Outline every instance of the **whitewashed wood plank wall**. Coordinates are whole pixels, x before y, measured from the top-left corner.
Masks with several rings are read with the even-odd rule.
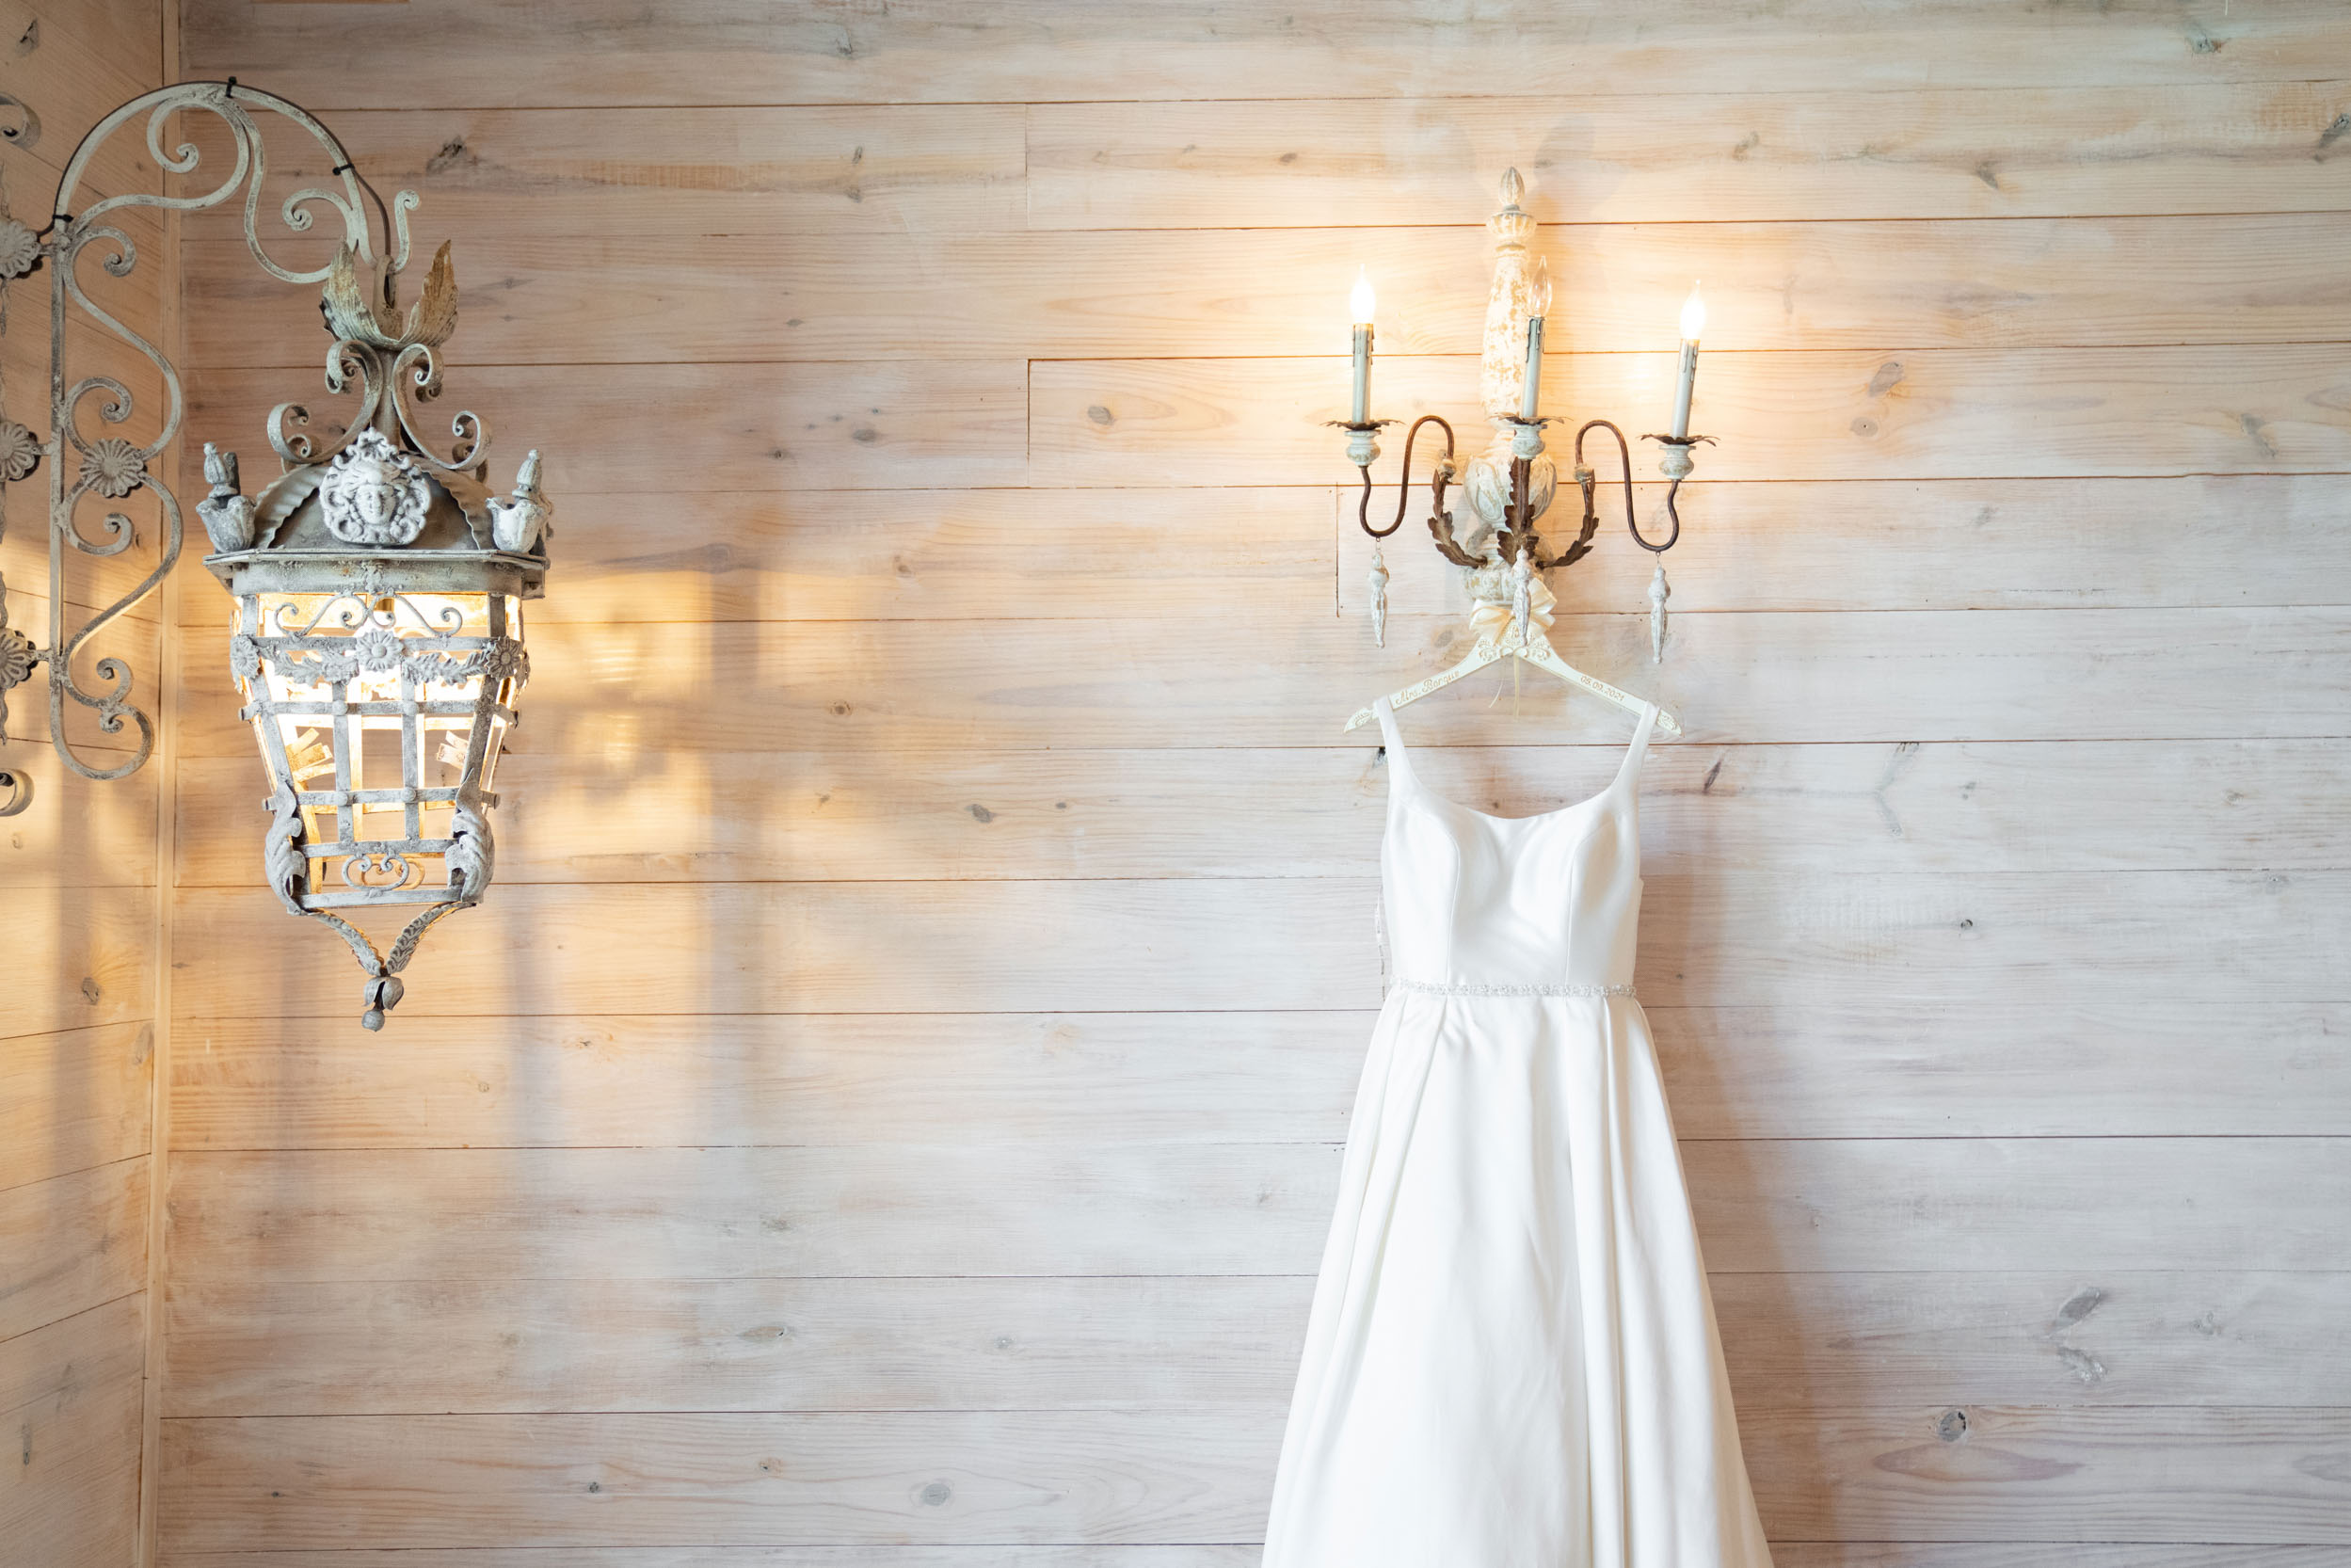
[[[45,672],[11,696],[0,766],[33,779],[30,808],[0,822],[0,1560],[60,1568],[124,1568],[142,1560],[146,1437],[157,1413],[148,1349],[162,1326],[150,1314],[158,1012],[167,770],[153,766],[121,783],[93,784],[66,770],[49,745]],[[0,3],[0,90],[26,105],[43,126],[33,145],[0,149],[9,209],[39,226],[80,132],[116,104],[161,83],[167,41],[154,0],[43,0],[37,6]],[[8,524],[0,551],[10,624],[48,642],[46,471],[10,488]],[[87,266],[94,295],[144,336],[167,342],[176,326],[177,262],[162,226],[135,212],[122,219],[140,264],[120,284]],[[16,282],[1,364],[9,418],[48,435],[47,274]],[[124,555],[76,559],[66,579],[70,617],[83,618],[154,568],[157,533],[153,505],[141,496],[120,504],[139,536]],[[160,383],[136,353],[78,323],[72,330],[72,375],[116,375],[135,396],[134,414],[113,433],[149,441],[159,428]],[[152,600],[101,638],[92,654],[120,655],[136,672],[136,702],[156,712],[165,613]],[[71,731],[86,759],[102,767],[123,760],[122,744],[76,714]],[[102,159],[92,178],[110,190],[140,172],[129,157]],[[82,514],[90,537],[99,534],[94,505]]]
[[[240,77],[325,111],[379,184],[422,190],[421,237],[454,237],[465,302],[448,396],[548,456],[562,518],[489,905],[437,931],[387,1032],[363,1034],[341,947],[291,927],[256,882],[253,769],[220,671],[217,590],[187,584],[175,864],[164,1563],[192,1568],[1230,1568],[1251,1563],[1378,968],[1371,935],[1382,759],[1335,721],[1459,638],[1457,596],[1430,550],[1399,538],[1391,648],[1370,647],[1336,443],[1345,287],[1363,262],[1382,284],[1382,409],[1466,411],[1498,169],[1526,170],[1559,289],[1548,407],[1653,429],[1663,416],[1674,303],[1696,275],[1713,300],[1698,423],[1719,436],[1688,496],[1669,662],[1645,663],[1644,557],[1615,531],[1562,583],[1561,646],[1688,718],[1650,771],[1643,959],[1761,1501],[1789,1568],[2318,1568],[2351,1546],[2351,1384],[2336,1353],[2351,1306],[2351,27],[2333,0],[1993,0],[1218,6],[1191,2],[293,5],[185,0],[186,74]],[[261,280],[226,227],[195,221],[184,252],[197,436],[254,446],[266,407],[312,392],[318,351],[307,304]],[[1536,687],[1414,711],[1446,787],[1507,812],[1574,799],[1613,764],[1621,724]]]

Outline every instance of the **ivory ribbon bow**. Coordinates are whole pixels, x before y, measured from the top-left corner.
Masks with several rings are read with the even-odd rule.
[[[1500,644],[1510,635],[1513,616],[1512,606],[1509,600],[1495,601],[1480,600],[1473,605],[1471,624],[1479,638]],[[1554,620],[1553,608],[1557,601],[1555,595],[1539,576],[1529,579],[1527,590],[1527,612],[1530,622],[1529,634],[1545,636]]]

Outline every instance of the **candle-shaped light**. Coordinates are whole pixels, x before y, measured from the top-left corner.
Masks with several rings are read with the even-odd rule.
[[[1671,428],[1672,440],[1683,440],[1687,438],[1695,375],[1700,344],[1706,318],[1705,307],[1698,285],[1695,281],[1681,312],[1680,331],[1681,338],[1679,374]]]
[[[1531,285],[1529,301],[1530,314],[1527,323],[1527,354],[1520,415],[1521,421],[1533,421],[1537,416],[1540,389],[1541,362],[1546,315],[1551,304],[1552,291],[1545,260],[1539,258]]]
[[[1376,295],[1367,276],[1367,268],[1359,267],[1359,276],[1351,293],[1353,366],[1351,423],[1360,425],[1368,423],[1368,389]]]

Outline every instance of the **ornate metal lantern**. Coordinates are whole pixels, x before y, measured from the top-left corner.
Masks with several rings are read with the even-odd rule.
[[[456,450],[444,459],[417,436],[408,399],[440,392],[440,347],[456,325],[456,291],[444,245],[414,306],[396,311],[396,264],[369,278],[348,246],[332,264],[324,292],[329,390],[360,396],[347,431],[330,438],[307,432],[308,411],[290,403],[272,411],[266,434],[285,471],[250,498],[241,493],[237,456],[205,445],[209,495],[197,508],[216,551],[204,562],[239,601],[230,657],[271,784],[264,864],[271,886],[291,912],[326,922],[345,939],[365,972],[363,1024],[377,1030],[405,989],[399,976],[434,923],[480,901],[493,875],[493,774],[528,674],[520,605],[542,593],[552,506],[539,489],[539,453],[528,454],[507,498],[488,488],[487,430],[470,411],[452,421]],[[386,905],[417,909],[382,951],[348,916]]]
[[[296,104],[228,80],[160,88],[120,105],[98,122],[68,159],[48,225],[38,232],[11,216],[0,188],[0,334],[6,333],[8,283],[44,265],[50,269],[51,412],[46,438],[0,413],[0,533],[7,486],[49,469],[49,646],[10,628],[0,584],[0,744],[5,744],[8,694],[47,662],[51,741],[66,768],[93,780],[132,775],[152,754],[152,721],[131,701],[131,664],[91,642],[168,579],[183,547],[182,512],[159,458],[178,437],[185,400],[171,360],[88,296],[78,263],[87,251],[112,279],[129,277],[138,255],[120,220],[133,208],[200,211],[242,198],[244,241],[259,266],[288,283],[324,283],[328,390],[358,397],[346,429],[328,437],[294,403],[274,409],[265,434],[284,471],[251,498],[241,494],[237,456],[204,447],[209,495],[197,509],[215,549],[205,563],[239,600],[231,659],[271,783],[266,874],[289,911],[333,926],[367,970],[364,1024],[377,1029],[404,990],[399,975],[434,922],[482,899],[492,875],[493,771],[527,674],[520,605],[542,592],[552,508],[539,488],[539,453],[528,454],[508,497],[489,493],[483,423],[467,411],[451,422],[455,449],[443,459],[419,435],[409,404],[441,392],[440,347],[456,325],[456,290],[444,245],[415,304],[403,314],[395,292],[409,257],[410,190],[384,202],[324,124]],[[331,171],[326,184],[294,189],[277,208],[288,231],[310,232],[323,215],[341,228],[336,259],[309,270],[281,264],[257,227],[269,159],[262,126],[276,117],[308,134]],[[154,492],[161,524],[157,564],[130,591],[72,629],[66,568],[72,556],[115,556],[136,542],[132,519],[110,511],[94,537],[78,519],[89,496],[120,501],[142,488]],[[160,427],[144,444],[84,428],[85,405],[106,425],[131,419],[133,390],[113,375],[69,373],[69,306],[153,365],[163,390]],[[172,192],[86,190],[83,179],[112,136],[143,120],[146,157],[173,179]],[[78,754],[65,720],[87,709],[104,737],[136,730],[129,757],[104,768]],[[183,113],[212,120],[232,154],[216,179],[196,141],[167,135]],[[377,905],[417,909],[382,952],[348,915]],[[41,128],[24,104],[0,93],[0,142],[31,147]],[[30,805],[30,776],[0,768],[0,818]],[[82,685],[76,659],[88,664],[101,686]],[[383,229],[380,264],[368,206]]]

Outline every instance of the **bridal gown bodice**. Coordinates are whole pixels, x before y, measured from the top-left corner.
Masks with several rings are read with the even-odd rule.
[[[1633,982],[1641,887],[1636,794],[1629,786],[1654,717],[1652,710],[1615,777],[1604,791],[1574,806],[1530,817],[1504,818],[1472,810],[1421,786],[1401,745],[1390,746],[1391,817],[1383,850],[1384,915],[1396,984],[1463,992],[1625,991]]]
[[[1265,1568],[1770,1568],[1739,1446],[1700,1251],[1646,1019],[1632,991],[1640,894],[1638,805],[1640,762],[1656,714],[1649,709],[1614,776],[1598,794],[1554,812],[1511,820],[1469,809],[1420,783],[1385,699],[1374,706],[1386,741],[1391,791],[1382,860],[1390,982],[1359,1082],[1268,1521]]]

